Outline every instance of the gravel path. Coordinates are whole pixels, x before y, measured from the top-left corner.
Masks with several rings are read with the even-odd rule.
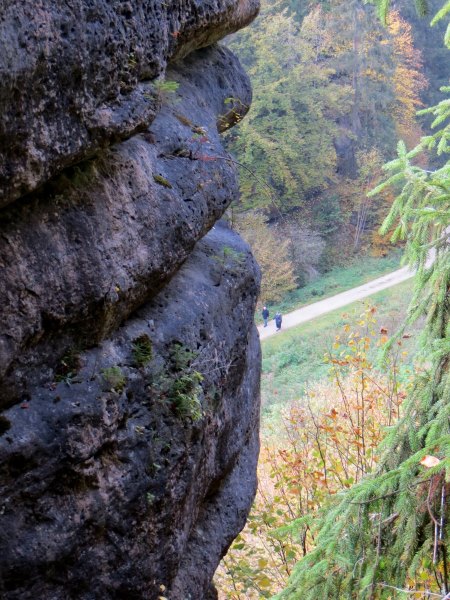
[[[404,267],[395,271],[364,284],[333,296],[298,309],[283,316],[282,327],[282,331],[298,325],[372,295],[377,292],[391,287],[409,279],[415,275],[408,267]],[[273,319],[274,315],[271,313],[271,320],[266,328],[262,325],[258,327],[261,341],[277,333]]]

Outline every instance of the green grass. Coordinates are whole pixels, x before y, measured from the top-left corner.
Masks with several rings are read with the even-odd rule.
[[[272,317],[278,310],[283,314],[301,307],[356,287],[390,272],[394,271],[400,267],[401,251],[395,250],[386,257],[378,258],[367,256],[363,256],[354,259],[349,266],[336,268],[323,275],[319,279],[293,291],[287,294],[281,302],[268,305]],[[256,320],[258,324],[262,322],[260,309],[256,315]]]
[[[324,361],[324,355],[332,346],[335,336],[341,332],[345,323],[356,324],[360,315],[364,312],[365,305],[369,304],[377,306],[377,327],[386,327],[391,335],[403,321],[412,291],[412,281],[407,281],[394,287],[381,291],[364,301],[360,301],[311,321],[277,334],[262,342],[263,359],[262,388],[262,399],[263,419],[269,419],[278,412],[280,406],[301,396],[307,385],[327,378],[330,368]],[[403,341],[404,346],[412,355],[417,344],[418,331],[415,330],[411,339]]]

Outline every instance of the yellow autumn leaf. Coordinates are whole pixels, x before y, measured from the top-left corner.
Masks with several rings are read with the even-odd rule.
[[[259,582],[260,587],[265,588],[270,587],[272,582],[271,581],[268,577],[264,577],[260,579],[259,578],[258,584]]]

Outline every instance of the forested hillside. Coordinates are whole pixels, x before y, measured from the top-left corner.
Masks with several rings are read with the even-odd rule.
[[[380,311],[371,305],[358,317],[354,310],[341,325],[327,342],[321,339],[330,322],[280,335],[263,348],[263,398],[278,406],[263,426],[259,492],[246,528],[233,545],[217,576],[225,599],[326,600],[450,600],[450,140],[449,66],[450,34],[450,3],[430,11],[422,1],[415,4],[435,29],[428,30],[408,6],[398,7],[382,1],[375,8],[355,2],[320,4],[301,13],[285,3],[266,3],[264,15],[270,18],[238,39],[261,94],[249,119],[254,128],[242,126],[231,140],[244,167],[243,201],[235,212],[244,212],[242,230],[252,223],[253,242],[256,229],[265,227],[265,239],[279,236],[278,251],[284,250],[285,270],[292,264],[295,277],[300,275],[295,261],[296,233],[316,241],[305,243],[301,253],[315,255],[314,269],[357,252],[385,253],[388,243],[402,244],[405,263],[416,271],[413,289],[403,287],[382,302]],[[386,328],[389,311],[402,297],[403,326]],[[256,181],[276,191],[260,195]],[[286,77],[275,67],[284,59]],[[303,67],[302,75],[291,88],[292,80]],[[437,33],[445,51],[437,49]],[[319,348],[326,357],[318,359]]]
[[[442,30],[430,32],[408,4],[390,11],[386,27],[380,23],[374,7],[355,0],[348,2],[340,0],[311,4],[264,0],[261,15],[252,26],[230,38],[229,45],[239,56],[251,77],[254,90],[254,101],[248,117],[227,136],[228,146],[241,165],[241,201],[234,208],[233,219],[238,230],[248,239],[263,267],[262,301],[278,300],[292,287],[303,285],[337,264],[345,264],[356,255],[368,253],[378,256],[386,254],[390,244],[378,234],[378,229],[393,200],[392,191],[368,200],[365,193],[380,181],[383,163],[392,156],[398,139],[404,139],[408,148],[413,148],[429,124],[425,117],[417,118],[415,111],[434,98],[447,70],[442,48]],[[266,239],[264,250],[255,240]]]

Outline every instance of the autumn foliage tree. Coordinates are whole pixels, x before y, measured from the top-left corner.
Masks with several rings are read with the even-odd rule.
[[[387,22],[388,30],[391,36],[393,45],[393,55],[395,67],[394,74],[395,103],[393,103],[393,112],[397,129],[397,137],[404,140],[409,148],[413,147],[419,142],[422,132],[416,117],[417,110],[423,106],[420,96],[422,91],[427,87],[428,83],[422,71],[423,64],[420,51],[414,45],[411,25],[402,18],[397,10],[392,10],[388,13]]]
[[[228,134],[227,145],[241,164],[241,200],[237,210],[265,210],[272,225],[284,226],[280,213],[295,226],[297,222],[314,235],[320,234],[325,243],[323,266],[342,258],[372,248],[376,254],[385,254],[387,245],[376,232],[382,220],[381,209],[388,210],[393,197],[386,195],[383,201],[366,201],[365,194],[369,184],[364,169],[377,156],[376,173],[392,152],[399,135],[410,146],[416,142],[421,132],[415,113],[421,102],[420,96],[426,86],[420,53],[415,46],[409,23],[396,10],[389,13],[389,27],[385,27],[376,19],[374,7],[356,0],[331,0],[300,7],[288,0],[263,0],[261,14],[254,24],[231,38],[230,45],[240,57],[251,77],[254,91],[254,100],[247,118]],[[317,222],[328,222],[334,233],[325,237],[317,227]],[[347,252],[333,253],[333,246],[343,244]],[[273,195],[264,193],[263,187],[273,189]],[[373,174],[370,185],[378,184]],[[329,209],[333,197],[333,211]]]
[[[264,303],[279,301],[288,292],[296,287],[294,270],[288,256],[288,240],[281,240],[277,239],[266,223],[263,214],[254,212],[246,215],[241,215],[236,224],[236,228],[242,236],[249,244],[262,272],[261,291],[261,298]]]
[[[244,208],[270,206],[267,196],[262,194],[256,179],[249,173],[248,168],[276,191],[282,209],[291,206],[304,206],[309,195],[327,188],[335,178],[336,158],[333,140],[339,133],[337,117],[345,112],[349,96],[349,87],[334,81],[335,70],[321,58],[328,52],[329,38],[322,26],[322,12],[318,7],[308,15],[300,26],[287,12],[277,12],[276,8],[265,2],[259,21],[253,27],[243,31],[232,43],[233,49],[239,53],[252,78],[254,98],[249,114],[239,127],[229,134],[228,146],[246,168],[241,171],[242,204]]]

